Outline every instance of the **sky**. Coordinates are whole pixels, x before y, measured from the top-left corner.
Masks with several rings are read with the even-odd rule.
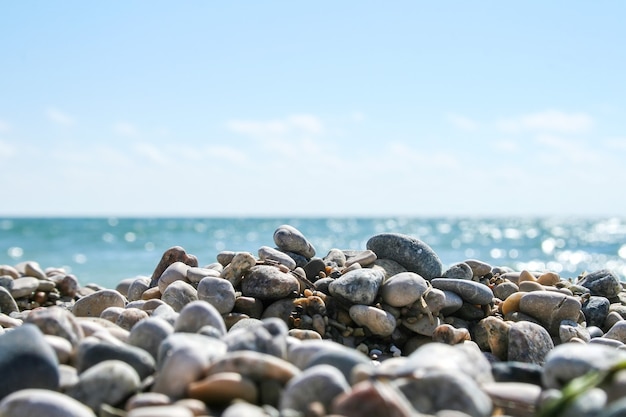
[[[0,216],[505,216],[514,215],[613,216],[626,214],[626,8],[624,1],[475,1],[313,2],[273,1],[223,2],[201,1],[148,1],[101,2],[47,1],[0,2]]]

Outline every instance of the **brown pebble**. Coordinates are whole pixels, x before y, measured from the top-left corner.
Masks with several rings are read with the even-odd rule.
[[[158,287],[155,286],[144,291],[141,297],[142,300],[160,299],[161,297],[161,293]]]
[[[221,372],[209,376],[204,379],[189,384],[187,390],[187,396],[193,398],[201,400],[208,404],[226,404],[236,399],[240,399],[253,404],[257,403],[259,396],[258,389],[256,385],[251,379],[247,378],[236,372]]]

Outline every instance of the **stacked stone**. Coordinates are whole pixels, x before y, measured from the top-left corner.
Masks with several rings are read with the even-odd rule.
[[[197,258],[178,246],[166,251],[151,276],[124,280],[113,290],[92,285],[80,288],[76,278],[58,269],[42,270],[35,262],[0,267],[0,361],[0,416],[239,416],[448,416],[467,417],[553,415],[614,417],[626,413],[626,293],[618,276],[605,269],[571,279],[552,272],[515,271],[470,259],[444,267],[438,256],[426,243],[407,235],[386,233],[373,236],[362,251],[333,249],[323,257],[316,257],[315,247],[295,228],[284,224],[273,233],[274,247],[262,246],[256,255],[245,252],[221,252],[214,263],[200,267]],[[573,396],[567,384],[582,377],[595,382]]]

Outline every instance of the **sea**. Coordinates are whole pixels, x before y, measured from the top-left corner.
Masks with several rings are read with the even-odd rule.
[[[505,266],[518,270],[558,272],[562,278],[576,279],[580,274],[606,268],[614,271],[626,281],[626,217],[586,218],[528,217],[398,217],[364,218],[335,217],[321,218],[125,218],[117,217],[87,218],[16,218],[0,218],[0,264],[15,265],[25,261],[37,261],[42,268],[59,267],[76,276],[82,285],[93,283],[112,289],[123,279],[151,275],[165,250],[173,246],[180,246],[197,257],[201,266],[215,262],[220,251],[246,251],[256,255],[261,245],[274,247],[273,233],[281,225],[288,224],[298,229],[315,246],[317,257],[324,257],[330,249],[364,250],[369,238],[380,233],[402,233],[426,242],[438,255],[445,267],[469,259],[478,259],[495,266]]]

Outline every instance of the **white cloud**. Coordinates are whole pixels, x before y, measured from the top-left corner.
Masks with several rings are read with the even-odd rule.
[[[265,137],[275,135],[282,135],[296,132],[313,134],[317,134],[323,131],[323,125],[320,119],[314,115],[306,114],[296,114],[280,119],[262,121],[246,120],[231,120],[227,122],[227,128],[236,133]]]
[[[133,124],[126,122],[119,122],[113,125],[113,131],[119,135],[129,137],[135,137],[139,135],[139,131]]]
[[[3,141],[0,140],[0,159],[9,158],[13,157],[16,153],[16,148],[10,143]]]
[[[582,141],[569,140],[553,135],[543,134],[537,136],[535,140],[538,144],[544,147],[548,152],[544,159],[555,162],[560,161],[566,161],[570,163],[579,163],[602,160],[601,155],[596,151],[588,146]]]
[[[503,119],[496,122],[496,126],[499,130],[510,133],[526,131],[558,132],[563,133],[579,133],[587,131],[592,127],[594,122],[592,117],[585,113],[580,112],[576,113],[568,113],[561,111],[552,109],[541,112],[528,114],[513,118]]]
[[[11,129],[11,127],[9,123],[5,121],[0,119],[0,133],[8,133]]]
[[[45,112],[46,117],[52,122],[59,125],[64,126],[71,126],[75,124],[74,118],[66,113],[59,110],[55,108],[48,108]]]
[[[479,127],[479,123],[472,119],[468,117],[457,114],[451,113],[447,115],[447,119],[452,125],[461,130],[468,131],[476,131]]]
[[[136,153],[159,165],[165,165],[169,163],[169,159],[165,155],[160,149],[149,143],[142,142],[134,144],[133,148]]]

